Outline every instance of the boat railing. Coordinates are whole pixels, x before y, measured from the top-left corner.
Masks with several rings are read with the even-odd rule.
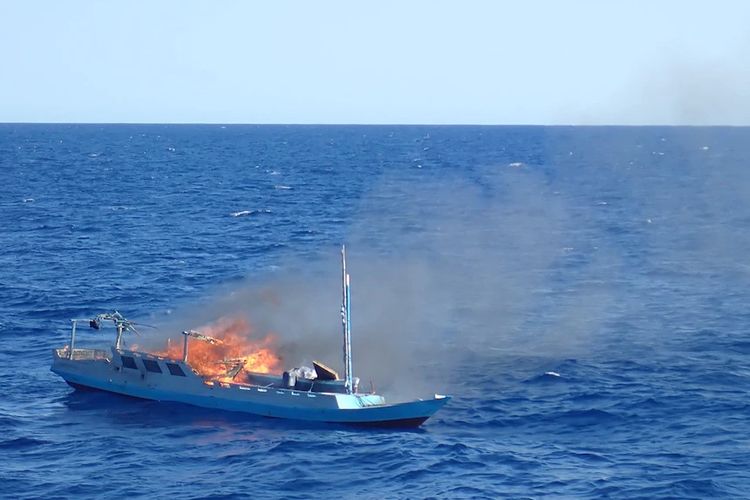
[[[64,347],[66,348],[56,350],[59,357],[74,360],[111,360],[111,355],[110,351],[98,349],[75,348],[72,352],[72,357],[69,347]]]

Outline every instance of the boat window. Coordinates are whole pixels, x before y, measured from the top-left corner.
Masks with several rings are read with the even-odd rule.
[[[171,374],[171,375],[180,376],[186,376],[185,374],[179,365],[171,363],[166,363],[168,369]]]
[[[123,368],[124,367],[132,369],[138,369],[136,364],[134,358],[129,356],[121,356]]]
[[[162,371],[157,361],[146,359],[142,359],[144,365],[147,371],[157,373],[162,373]]]

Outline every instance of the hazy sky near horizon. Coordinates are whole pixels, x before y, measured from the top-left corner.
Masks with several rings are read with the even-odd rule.
[[[0,80],[0,122],[317,123],[529,124],[639,124],[750,125],[750,0],[695,1],[685,0],[638,1],[553,0],[505,1],[268,1],[112,0],[24,1],[0,0],[0,52],[3,76]]]

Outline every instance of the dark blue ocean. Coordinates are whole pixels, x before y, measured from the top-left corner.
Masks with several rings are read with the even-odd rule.
[[[750,128],[573,127],[24,125],[4,124],[0,134],[0,498],[317,498],[748,498],[750,490]],[[68,344],[69,319],[115,310],[160,329],[143,329],[143,337],[191,328],[237,310],[257,321],[258,332],[275,331],[290,368],[314,356],[341,370],[338,247],[347,242],[350,257],[355,375],[390,398],[444,392],[454,399],[416,431],[394,431],[307,424],[73,390],[49,370],[52,349]],[[108,345],[111,333],[81,330],[79,344]]]

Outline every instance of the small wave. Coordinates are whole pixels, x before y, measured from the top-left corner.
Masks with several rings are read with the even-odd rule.
[[[291,190],[292,188],[292,187],[285,185],[275,185],[274,188],[278,190]]]
[[[660,408],[664,407],[664,403],[661,400],[649,397],[636,402],[635,402],[633,406],[640,409],[649,409]]]
[[[442,443],[437,445],[436,448],[443,455],[447,455],[450,453],[461,455],[463,455],[473,450],[470,447],[463,443],[459,443],[461,442],[452,444]]]
[[[510,167],[517,168],[521,168],[525,166],[526,165],[522,162],[512,162],[507,165]]]
[[[736,341],[729,345],[729,349],[733,351],[748,354],[750,354],[750,342],[746,341]]]
[[[691,498],[703,498],[716,497],[728,495],[730,491],[726,490],[718,483],[712,479],[708,478],[702,479],[691,479],[678,480],[669,485],[669,490],[678,497]]]
[[[262,209],[260,210],[245,210],[234,212],[233,211],[230,215],[233,217],[240,217],[254,215],[254,214],[271,213],[271,209]]]
[[[0,449],[20,449],[48,444],[47,441],[40,440],[32,438],[22,437],[18,438],[0,442]]]
[[[602,454],[590,451],[568,451],[569,456],[577,458],[588,462],[601,463],[610,463],[613,461]]]
[[[563,379],[558,372],[548,371],[540,375],[535,376],[527,380],[526,379],[526,383],[543,383],[556,382]]]
[[[560,422],[564,422],[568,425],[575,426],[585,426],[596,425],[604,423],[609,423],[622,419],[619,415],[614,414],[607,411],[596,409],[589,409],[585,410],[574,410],[566,411],[550,417],[550,418]]]

